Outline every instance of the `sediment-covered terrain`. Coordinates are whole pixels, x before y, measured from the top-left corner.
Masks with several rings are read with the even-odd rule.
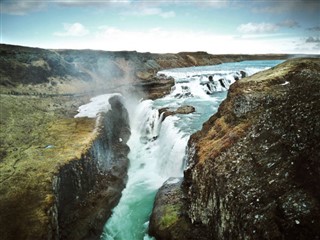
[[[158,239],[303,239],[320,239],[320,190],[319,186],[320,176],[320,121],[320,59],[306,59],[292,59],[271,69],[240,80],[230,87],[227,99],[220,106],[218,112],[204,124],[202,130],[192,135],[188,144],[188,167],[184,174],[184,180],[174,184],[166,183],[158,192],[150,222],[150,233]]]
[[[171,54],[159,54],[128,52],[112,52],[81,50],[49,50],[7,45],[0,45],[0,94],[1,99],[0,132],[0,235],[4,239],[98,239],[102,231],[102,227],[119,199],[126,182],[127,158],[128,148],[125,143],[130,134],[127,112],[120,96],[111,99],[112,110],[98,118],[74,118],[80,105],[87,103],[94,95],[116,92],[122,93],[125,97],[135,95],[135,97],[154,98],[161,97],[169,92],[174,80],[163,76],[155,76],[159,69],[199,65],[210,65],[228,61],[237,61],[249,59],[286,59],[288,55],[211,55],[203,52]],[[187,178],[187,182],[191,182],[191,178]]]

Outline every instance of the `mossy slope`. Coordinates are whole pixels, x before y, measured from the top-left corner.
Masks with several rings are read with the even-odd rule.
[[[66,110],[70,115],[70,109],[65,110],[60,103],[79,104],[79,100],[64,98],[45,98],[1,95],[1,141],[0,184],[1,234],[4,239],[37,239],[44,238],[48,231],[49,220],[48,211],[52,206],[54,199],[52,188],[52,179],[59,171],[60,167],[71,161],[81,157],[95,137],[95,119],[75,119],[65,114]],[[58,107],[53,107],[54,103]]]

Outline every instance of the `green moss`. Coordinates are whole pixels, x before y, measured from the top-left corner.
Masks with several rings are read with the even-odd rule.
[[[32,239],[48,233],[48,211],[55,201],[52,191],[52,180],[62,166],[72,160],[79,159],[89,146],[94,137],[95,119],[79,118],[73,118],[73,110],[68,107],[79,105],[78,99],[64,98],[43,98],[27,96],[19,96],[1,95],[0,136],[1,141],[0,148],[1,159],[0,164],[0,225],[5,226],[4,239]]]
[[[177,223],[179,219],[179,213],[181,212],[180,209],[180,205],[169,205],[164,207],[164,212],[163,216],[160,221],[160,229],[166,229]]]

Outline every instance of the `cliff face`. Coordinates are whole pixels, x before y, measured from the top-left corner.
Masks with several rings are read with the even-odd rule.
[[[90,148],[82,155],[80,159],[73,161],[63,166],[53,181],[53,188],[56,200],[52,210],[53,217],[57,217],[53,223],[53,228],[58,227],[56,239],[98,239],[101,235],[104,224],[111,214],[111,210],[115,207],[119,200],[127,179],[128,159],[129,148],[126,144],[130,135],[130,130],[128,114],[121,101],[117,96],[110,99],[112,110],[106,113],[101,119],[101,127],[98,136],[93,142]]]
[[[0,198],[0,222],[1,238],[6,239],[98,239],[102,232],[103,226],[110,215],[112,209],[119,200],[127,178],[128,161],[127,156],[129,149],[126,143],[130,134],[128,114],[119,96],[110,99],[112,110],[101,116],[99,120],[84,118],[70,118],[66,116],[61,116],[59,112],[46,110],[48,101],[51,104],[54,100],[42,99],[40,102],[38,98],[22,96],[3,96],[3,114],[1,118],[1,146],[2,160],[0,164],[1,175]]]
[[[318,182],[320,181],[320,155],[318,150],[320,146],[320,124],[318,120],[320,116],[320,102],[319,98],[320,82],[320,59],[293,59],[274,68],[236,82],[229,91],[227,99],[221,105],[218,112],[205,123],[202,130],[191,136],[189,143],[189,160],[183,184],[180,204],[184,204],[180,213],[181,218],[192,223],[184,237],[169,228],[160,230],[156,225],[150,227],[158,239],[194,239],[195,233],[198,239],[320,239],[320,190]],[[161,204],[155,205],[154,215]],[[168,216],[164,214],[158,218],[164,218]],[[162,232],[167,232],[164,238]],[[164,195],[159,191],[158,196]],[[177,204],[169,201],[173,206]],[[178,223],[173,229],[179,227]]]

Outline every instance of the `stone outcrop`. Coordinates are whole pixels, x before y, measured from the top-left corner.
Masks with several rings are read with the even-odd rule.
[[[155,99],[160,98],[170,93],[171,89],[174,85],[174,79],[170,77],[166,78],[162,77],[155,77],[146,81],[140,82],[133,84],[134,89],[132,90],[135,91],[139,96],[139,92],[144,94],[147,95],[149,99]]]
[[[163,108],[159,109],[159,114],[161,115],[163,112],[163,116],[162,120],[164,120],[166,117],[177,114],[189,114],[195,112],[195,108],[193,106],[187,105],[186,105],[178,107],[176,110],[171,110],[168,108]]]
[[[274,68],[237,81],[230,89],[227,98],[221,105],[217,113],[204,124],[202,130],[191,136],[188,145],[188,165],[180,190],[171,190],[180,193],[163,203],[174,208],[185,209],[187,216],[183,216],[183,222],[187,217],[192,225],[187,235],[194,239],[320,239],[320,184],[320,155],[318,150],[320,146],[320,111],[319,91],[320,87],[320,59],[292,59]],[[171,217],[165,212],[160,212],[163,204],[162,199],[167,193],[161,189],[157,196],[153,214],[157,214],[158,223],[151,222],[152,233],[159,239],[186,239],[175,234],[180,229],[178,216],[170,226],[159,228],[159,221]]]

